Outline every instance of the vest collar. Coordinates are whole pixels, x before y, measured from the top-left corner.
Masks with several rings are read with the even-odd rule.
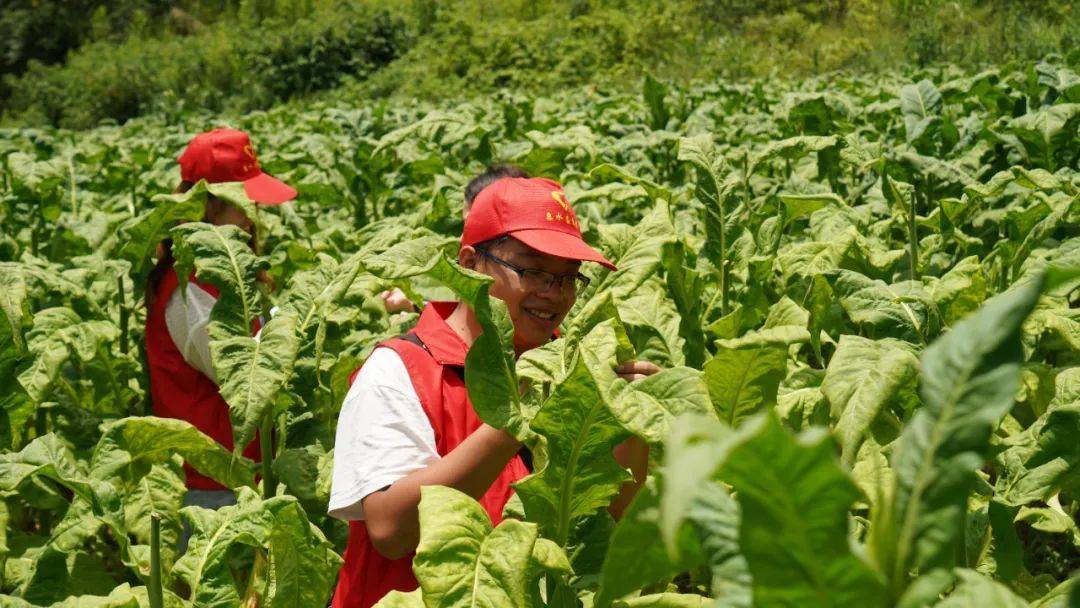
[[[457,366],[464,366],[468,347],[458,334],[446,323],[446,319],[457,308],[458,302],[450,301],[442,302],[429,302],[422,312],[414,331],[428,349],[431,354],[440,365]]]

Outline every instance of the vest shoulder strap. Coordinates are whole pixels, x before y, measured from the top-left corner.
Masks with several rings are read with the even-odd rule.
[[[399,336],[400,339],[420,347],[429,354],[433,356],[429,348],[415,332],[411,331]],[[461,379],[464,380],[464,367],[454,365],[452,366],[446,366],[456,375]]]

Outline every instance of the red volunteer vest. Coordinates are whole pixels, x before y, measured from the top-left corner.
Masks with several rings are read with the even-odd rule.
[[[186,362],[169,334],[165,319],[165,309],[170,297],[179,286],[175,270],[170,268],[160,280],[154,302],[148,312],[145,337],[153,412],[155,416],[184,419],[231,451],[234,445],[228,407],[215,382]],[[226,488],[185,464],[187,488],[218,491]],[[244,456],[260,462],[259,442],[255,439],[244,451]],[[196,283],[200,287],[217,298],[219,291],[210,284]]]
[[[394,350],[402,359],[428,419],[433,429],[438,453],[444,457],[481,425],[468,397],[461,373],[468,348],[458,335],[444,322],[456,306],[457,302],[433,302],[426,306],[414,331],[424,347],[397,337],[378,346]],[[333,608],[370,608],[392,590],[410,591],[419,586],[412,572],[412,554],[397,560],[391,560],[379,554],[370,541],[364,521],[350,521],[349,538],[332,604]],[[479,501],[496,525],[501,521],[502,510],[513,493],[512,484],[529,473],[519,456],[514,456]]]

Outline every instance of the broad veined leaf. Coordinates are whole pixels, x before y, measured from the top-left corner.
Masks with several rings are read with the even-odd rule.
[[[1044,199],[1047,205],[1051,208],[1051,212],[1028,231],[1024,239],[1014,253],[1013,262],[1013,276],[1017,275],[1020,269],[1033,249],[1053,234],[1067,218],[1073,216],[1074,210],[1080,207],[1080,195],[1069,197],[1063,196],[1048,197]],[[1043,197],[1040,193],[1037,197]]]
[[[4,315],[4,319],[10,328],[10,334],[18,351],[24,351],[26,347],[23,335],[23,325],[28,314],[27,297],[27,287],[20,268],[16,264],[4,262],[0,264],[0,310]]]
[[[956,569],[957,583],[952,592],[943,600],[934,604],[934,608],[963,608],[971,606],[993,606],[1003,608],[1023,608],[1029,604],[1014,593],[1007,587],[982,574],[972,570],[964,569]]]
[[[538,535],[536,526],[511,519],[505,520],[493,529],[488,515],[474,499],[454,489],[438,486],[426,486],[421,489],[420,518],[421,537],[413,562],[413,569],[420,584],[424,606],[432,607],[523,607],[530,606],[530,581],[526,575]]]
[[[86,472],[77,462],[68,447],[54,434],[50,433],[34,439],[18,452],[0,453],[0,489],[14,493],[23,482],[35,476],[40,476],[50,479],[67,487],[80,497],[92,505],[96,514],[109,513],[116,515],[120,503],[115,489],[112,485],[88,476]]]
[[[600,585],[594,600],[594,606],[601,608],[608,606],[615,599],[671,576],[681,571],[693,568],[703,559],[694,532],[688,525],[680,530],[676,541],[679,546],[677,560],[670,560],[665,544],[655,542],[658,535],[659,497],[655,483],[651,481],[642,487],[612,532],[609,548],[606,553],[600,579]]]
[[[609,296],[617,303],[629,299],[646,281],[653,280],[663,263],[663,253],[665,246],[675,241],[676,233],[670,219],[668,204],[660,200],[638,225],[606,225],[600,227],[601,243],[607,256],[619,269],[613,272],[601,269],[594,272],[603,273],[594,280],[588,291],[579,295],[579,300],[568,316],[565,332],[585,334],[576,327],[582,322],[594,318],[596,308],[606,306],[604,297]]]
[[[139,573],[149,581],[149,546],[151,539],[151,515],[155,513],[161,516],[160,529],[160,543],[163,573],[166,577],[175,559],[182,526],[179,511],[183,504],[184,496],[187,490],[184,483],[183,469],[176,458],[151,465],[149,472],[136,480],[124,503],[124,521],[127,532],[134,536],[136,542],[143,546],[132,546],[132,553],[137,555],[135,560],[146,564],[146,570]]]
[[[790,161],[799,159],[807,154],[837,147],[839,139],[835,136],[818,136],[808,135],[806,136],[796,136],[770,143],[752,158],[750,165],[749,173],[754,174],[763,163],[775,158],[783,158]]]
[[[775,405],[779,384],[785,376],[788,355],[787,344],[782,342],[762,342],[730,347],[720,347],[716,355],[705,364],[704,376],[708,391],[717,415],[730,426],[737,426],[754,414]]]
[[[675,560],[683,559],[680,553],[683,548],[679,541],[683,524],[687,521],[714,474],[734,447],[757,430],[757,425],[749,423],[735,431],[712,418],[687,413],[672,423],[670,434],[665,444],[663,465],[661,469],[660,500],[660,511],[657,524],[663,541],[671,558]]]
[[[168,230],[178,223],[199,221],[204,216],[207,193],[207,182],[201,181],[185,193],[155,196],[152,200],[156,207],[147,214],[136,216],[129,221],[120,229],[125,243],[119,252],[120,257],[131,263],[131,275],[137,286],[145,275],[160,242],[168,236]]]
[[[994,298],[974,314],[956,324],[952,330],[925,350],[922,357],[920,388],[923,405],[904,430],[890,461],[896,476],[891,505],[872,524],[870,549],[891,584],[895,598],[899,596],[908,584],[909,573],[951,567],[955,562],[967,497],[975,482],[975,471],[988,456],[990,434],[1014,402],[1023,355],[1020,340],[1020,326],[1033,307],[1045,283],[1040,279]]]
[[[70,308],[57,307],[38,311],[34,316],[34,324],[27,336],[29,352],[34,358],[30,366],[19,374],[18,380],[33,402],[38,403],[46,397],[62,368],[73,354],[85,363],[97,356],[99,348],[116,340],[119,334],[118,328],[110,322],[94,320],[84,321]]]
[[[230,571],[230,552],[237,546],[269,549],[272,576],[267,594],[274,606],[295,605],[296,599],[313,600],[319,605],[328,597],[340,563],[326,538],[309,523],[293,496],[277,496],[262,502],[249,487],[238,491],[236,505],[214,510],[191,506],[180,511],[193,529],[187,552],[175,564],[173,572],[189,586],[192,605],[218,607],[235,606],[240,603],[240,596]]]
[[[852,335],[843,335],[840,339],[836,352],[831,359],[821,387],[832,408],[832,417],[836,422],[835,431],[842,446],[842,461],[849,469],[854,463],[856,454],[870,426],[881,411],[901,388],[913,383],[918,369],[918,359],[909,344],[893,339],[872,340]]]
[[[269,262],[255,255],[249,245],[250,235],[239,227],[230,225],[219,226],[202,223],[189,223],[172,228],[176,272],[182,286],[186,286],[188,276],[194,271],[196,278],[218,288],[220,293],[211,313],[211,321],[208,327],[211,342],[237,336],[251,336],[252,324],[262,311],[257,274],[268,267]]]
[[[274,518],[268,536],[269,551],[268,562],[268,587],[266,593],[266,605],[274,607],[321,606],[325,604],[337,580],[342,559],[335,553],[333,546],[316,526],[310,522],[299,503],[291,500],[274,511]]]
[[[203,474],[228,487],[254,486],[253,466],[249,460],[233,454],[189,423],[183,420],[157,417],[129,417],[113,423],[106,428],[94,451],[90,467],[90,474],[97,479],[108,480],[132,467],[148,467],[153,464],[167,461],[175,454],[182,456],[186,462]]]
[[[741,509],[740,544],[752,577],[754,606],[885,606],[884,585],[878,573],[851,550],[848,540],[848,510],[860,493],[854,482],[843,472],[835,458],[832,444],[827,435],[817,431],[809,431],[796,438],[784,430],[775,416],[768,414],[751,435],[734,447],[720,465],[718,478],[734,487]]]
[[[49,604],[49,608],[140,608],[139,595],[125,583],[115,588],[108,596],[96,595],[74,595],[57,602]],[[14,596],[1,596],[0,605],[6,608],[38,608],[39,605]],[[167,608],[177,608],[180,604],[175,603],[166,603]]]
[[[997,494],[1004,503],[1013,506],[1022,506],[1038,500],[1047,501],[1064,487],[1080,486],[1080,369],[1072,368],[1056,376],[1057,392],[1046,412],[1021,435],[1008,439],[1013,443],[998,458],[1003,463],[1004,473],[998,480]]]
[[[910,144],[922,135],[941,111],[942,101],[941,94],[930,80],[924,79],[915,84],[903,86],[900,93],[901,107],[904,119],[907,140]]]
[[[713,600],[700,595],[675,593],[669,592],[616,601],[613,605],[617,608],[706,608],[713,605]]]
[[[422,589],[418,589],[408,592],[392,591],[377,603],[374,608],[425,608],[425,604],[422,595]]]
[[[241,453],[253,438],[268,408],[272,406],[278,394],[290,379],[299,346],[296,330],[297,319],[292,313],[280,312],[262,328],[258,337],[236,336],[210,341],[211,352],[217,377],[221,379],[220,390],[222,396],[228,404],[234,439],[234,451]]]
[[[1069,153],[1075,156],[1075,151],[1069,151],[1070,142],[1075,142],[1077,123],[1080,118],[1080,103],[1051,105],[1012,120],[1008,125],[1008,129],[1015,139],[1018,150],[1028,162],[1053,172],[1060,167],[1063,161],[1067,161]]]
[[[655,199],[659,198],[670,201],[672,197],[671,191],[667,188],[650,180],[635,175],[626,169],[612,164],[605,163],[595,166],[589,173],[589,177],[606,177],[624,183],[640,187],[648,194],[651,199]]]
[[[924,291],[921,283],[909,281],[889,285],[882,281],[871,279],[859,273],[847,270],[841,270],[826,275],[838,297],[841,305],[853,323],[868,330],[872,337],[897,336],[915,341],[925,339],[927,310]]]
[[[940,278],[930,279],[928,286],[930,302],[933,304],[945,325],[950,325],[977,309],[987,297],[987,283],[985,273],[977,257],[971,256],[962,260]]]
[[[701,487],[687,514],[688,519],[699,539],[704,560],[712,575],[711,587],[712,595],[718,599],[717,608],[750,608],[752,604],[752,578],[742,551],[739,540],[741,516],[739,504],[719,482],[711,481]]]
[[[546,439],[548,459],[545,467],[516,484],[517,493],[521,498],[530,521],[536,522],[542,534],[564,546],[569,541],[572,522],[607,505],[629,475],[615,461],[611,450],[630,434],[620,425],[612,412],[612,407],[582,355],[578,356],[564,379],[539,409],[531,422],[531,428]],[[587,340],[582,349],[589,348]]]
[[[844,205],[844,201],[837,195],[829,193],[821,194],[779,194],[778,196],[785,208],[784,222],[788,224],[800,218],[808,216],[812,213],[831,205]]]
[[[660,445],[667,435],[670,422],[676,417],[685,413],[693,413],[705,415],[714,415],[714,410],[710,401],[708,387],[701,371],[687,367],[666,368],[655,374],[629,384],[614,397],[613,411],[622,427],[642,438],[651,445]]]

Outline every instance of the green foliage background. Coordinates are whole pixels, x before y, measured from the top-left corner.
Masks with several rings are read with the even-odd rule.
[[[781,75],[801,77],[835,70],[880,71],[944,61],[970,66],[1034,59],[1056,52],[1075,67],[1080,36],[1080,15],[1072,3],[1049,0],[830,0],[753,2],[749,0],[411,0],[407,3],[378,0],[114,0],[102,1],[18,0],[0,16],[0,106],[6,123],[84,128],[150,113],[173,116],[190,110],[246,112],[328,91],[342,99],[419,97],[426,99],[477,97],[509,88],[539,92],[580,85],[625,87],[650,71],[676,83],[701,78]]]
[[[484,331],[468,354],[466,384],[480,418],[519,437],[535,454],[536,472],[517,484],[508,520],[493,529],[474,500],[448,488],[425,488],[415,569],[421,589],[387,596],[381,607],[468,607],[476,595],[510,607],[985,606],[1067,608],[1080,591],[1080,75],[1050,56],[1044,61],[974,71],[939,65],[904,72],[678,86],[648,75],[630,93],[580,86],[542,94],[514,92],[456,102],[327,100],[283,105],[231,121],[252,133],[266,169],[299,188],[297,202],[261,209],[245,197],[241,183],[200,185],[170,196],[179,178],[175,158],[193,134],[225,121],[218,115],[148,116],[85,131],[29,127],[0,133],[0,607],[145,606],[159,578],[166,606],[319,606],[331,592],[347,535],[346,524],[327,515],[337,419],[351,374],[377,343],[406,331],[417,315],[387,315],[378,293],[395,285],[417,300],[461,298],[475,309]],[[501,160],[563,182],[588,240],[620,267],[614,273],[586,264],[590,279],[556,340],[514,359],[506,306],[486,295],[489,279],[451,263],[461,229],[464,185],[482,168]],[[238,446],[257,432],[269,437],[260,468],[179,420],[152,417],[144,353],[145,281],[160,239],[171,237],[178,266],[222,291],[208,327],[213,361]],[[631,435],[650,444],[650,479],[617,523],[605,509],[628,476],[611,453]],[[239,504],[217,511],[185,506],[184,463],[232,488]],[[260,228],[260,254],[240,228],[200,223],[209,193],[247,213]],[[629,385],[617,377],[614,366],[633,357],[658,362],[664,371]],[[249,334],[256,316],[268,317],[258,341]],[[194,533],[185,551],[176,544],[185,523]],[[269,291],[256,277],[265,268],[278,288]]]

